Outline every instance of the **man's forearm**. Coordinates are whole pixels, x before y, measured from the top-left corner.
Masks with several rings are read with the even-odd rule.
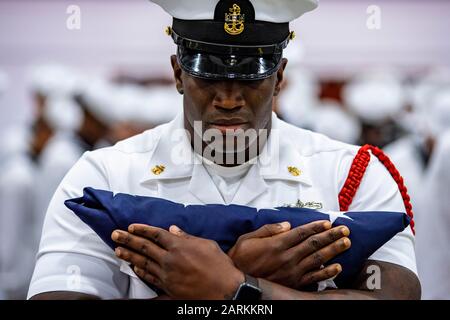
[[[322,291],[320,292],[310,292],[298,291],[275,283],[264,279],[259,280],[261,288],[263,292],[262,299],[267,300],[362,300],[370,300],[374,299],[385,300],[395,299],[402,300],[417,300],[421,298],[421,288],[420,283],[416,275],[411,271],[401,266],[385,262],[375,261],[368,261],[363,269],[351,287],[351,288]],[[380,287],[372,290],[368,288],[368,281],[366,267],[375,265],[381,269],[380,278]]]
[[[83,293],[74,292],[70,291],[54,291],[50,292],[46,292],[35,295],[34,296],[29,299],[31,300],[100,300],[100,298],[96,296]]]
[[[350,289],[345,289],[327,290],[319,292],[307,292],[294,290],[263,279],[259,279],[259,283],[262,290],[263,291],[262,300],[366,300],[385,299],[389,299],[389,297],[383,297],[380,293],[373,291],[369,291]]]

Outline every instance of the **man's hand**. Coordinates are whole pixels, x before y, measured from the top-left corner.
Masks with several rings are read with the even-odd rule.
[[[172,299],[224,299],[231,298],[244,280],[244,274],[234,266],[232,261],[220,248],[216,242],[188,235],[175,226],[170,227],[170,232],[159,228],[143,225],[135,224],[129,226],[128,232],[117,230],[112,233],[112,239],[120,245],[116,250],[116,255],[120,258],[129,262],[134,266],[134,270],[138,276],[147,282],[165,291]]]
[[[264,226],[256,231],[241,236],[235,245],[228,253],[234,263],[241,271],[254,277],[263,278],[293,289],[303,289],[318,282],[337,276],[343,270],[339,264],[332,264],[320,270],[321,266],[341,253],[350,248],[351,244],[347,236],[351,233],[347,227],[338,227],[331,229],[330,221],[317,221],[290,230],[290,224],[286,222]]]

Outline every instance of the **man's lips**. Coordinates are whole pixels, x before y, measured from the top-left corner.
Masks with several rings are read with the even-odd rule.
[[[222,119],[218,120],[212,121],[208,123],[210,128],[219,130],[223,133],[224,133],[228,130],[234,131],[240,129],[244,130],[248,128],[249,126],[249,122],[239,119]]]

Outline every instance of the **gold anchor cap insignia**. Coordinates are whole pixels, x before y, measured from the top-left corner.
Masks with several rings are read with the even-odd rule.
[[[241,13],[241,9],[237,4],[233,4],[233,7],[229,9],[230,13],[225,13],[225,23],[224,28],[227,33],[231,35],[238,35],[242,33],[244,31],[245,27],[244,23],[245,21],[245,15]]]
[[[294,176],[300,176],[301,174],[301,169],[300,171],[297,167],[291,166],[289,166],[288,169],[289,173]]]
[[[165,168],[165,166],[163,165],[157,165],[151,169],[152,173],[155,175],[159,175],[164,172]]]

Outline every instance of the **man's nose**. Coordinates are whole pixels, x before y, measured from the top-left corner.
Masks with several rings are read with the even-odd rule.
[[[229,81],[222,81],[217,84],[216,90],[216,94],[214,100],[214,106],[217,108],[227,112],[232,111],[237,111],[245,106],[245,102],[242,90],[242,85],[237,81],[227,80]]]

